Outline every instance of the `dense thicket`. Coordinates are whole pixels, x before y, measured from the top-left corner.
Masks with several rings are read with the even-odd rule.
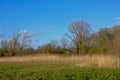
[[[31,40],[30,39],[30,34],[31,33],[27,32],[23,34],[24,33],[18,33],[15,35],[9,40],[4,40],[0,41],[0,56],[9,56],[22,55],[34,53],[46,53],[63,54],[67,55],[74,54],[78,54],[76,55],[83,54],[112,54],[120,56],[120,25],[115,25],[110,28],[100,28],[98,31],[98,32],[93,33],[91,30],[90,26],[87,22],[80,20],[81,21],[77,21],[70,23],[70,25],[68,27],[68,31],[65,35],[64,38],[59,41],[54,40],[44,45],[38,47],[36,50],[30,47]]]

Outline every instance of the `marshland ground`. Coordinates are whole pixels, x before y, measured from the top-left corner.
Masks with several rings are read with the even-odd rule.
[[[52,55],[47,55],[43,54],[45,55],[31,55],[27,56],[9,57],[4,57],[0,58],[0,80],[120,80],[120,58],[116,56],[110,55],[83,55],[75,56],[75,55],[70,56]]]

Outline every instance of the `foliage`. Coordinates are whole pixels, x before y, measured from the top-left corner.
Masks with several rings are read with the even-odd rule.
[[[120,80],[120,69],[116,68],[115,69],[113,68],[104,68],[88,67],[78,67],[62,64],[51,64],[43,63],[45,64],[35,63],[36,64],[32,63],[24,63],[18,64],[20,63],[8,64],[9,63],[0,65],[0,79],[3,80]]]

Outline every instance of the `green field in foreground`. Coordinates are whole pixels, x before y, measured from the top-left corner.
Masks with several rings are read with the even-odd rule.
[[[0,63],[0,80],[120,80],[120,68],[106,68],[90,67],[79,67],[70,65],[70,64],[49,62],[26,62],[22,63],[18,62],[20,63]]]

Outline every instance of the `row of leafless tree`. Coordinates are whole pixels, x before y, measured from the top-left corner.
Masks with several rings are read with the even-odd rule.
[[[99,29],[99,31],[98,32],[94,32],[94,34],[91,30],[91,28],[89,24],[81,20],[80,21],[76,21],[71,23],[70,24],[68,28],[68,31],[65,36],[61,41],[53,41],[49,43],[38,48],[38,52],[43,53],[58,53],[73,54],[73,53],[78,55],[81,54],[110,54],[120,55],[120,41],[119,43],[120,39],[120,25],[116,25],[111,28],[103,28]]]
[[[22,31],[20,31],[14,35],[13,36],[13,37],[8,40],[1,40],[0,43],[0,48],[1,46],[0,51],[0,55],[3,56],[8,56],[23,55],[26,51],[30,52],[30,50],[33,51],[32,47],[31,49],[30,47],[31,41],[30,36],[31,38],[32,33],[26,30]]]
[[[11,39],[7,40],[2,40],[0,46],[1,46],[0,50],[0,54],[2,55],[9,56],[20,55],[34,53],[51,53],[68,54],[77,54],[75,55],[84,54],[112,54],[120,56],[120,25],[116,25],[110,28],[102,28],[97,32],[92,33],[90,26],[87,22],[80,20],[81,21],[77,21],[70,23],[70,24],[68,28],[68,32],[65,34],[64,38],[59,41],[54,40],[44,45],[40,46],[35,50],[34,49],[30,47],[31,41],[30,37],[32,36],[31,32],[27,31],[21,31],[14,35]]]

